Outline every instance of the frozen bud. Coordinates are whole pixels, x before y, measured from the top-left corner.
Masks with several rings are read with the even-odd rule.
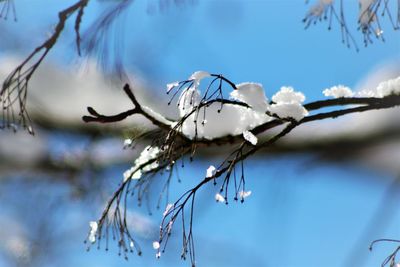
[[[132,139],[128,138],[124,140],[124,147],[127,147],[132,145]]]
[[[244,139],[253,145],[256,145],[258,141],[257,137],[252,133],[251,132],[246,130],[246,131],[243,132],[243,135]]]
[[[32,127],[30,126],[28,126],[27,129],[29,134],[34,135],[34,132]]]
[[[244,199],[250,196],[252,192],[250,191],[240,191],[239,193],[239,197],[243,199]]]
[[[169,92],[174,88],[178,86],[179,86],[179,82],[178,81],[171,83],[167,84],[167,93]]]
[[[158,250],[160,247],[160,243],[157,241],[155,241],[152,243],[153,249]]]
[[[161,252],[160,251],[156,253],[156,257],[158,260],[161,256]]]
[[[98,228],[98,223],[95,221],[91,221],[90,220],[89,225],[91,229],[91,231],[92,231],[96,232]]]
[[[209,167],[206,172],[206,178],[209,178],[214,176],[216,172],[216,168],[212,165],[210,166]]]
[[[215,200],[218,202],[225,202],[225,198],[220,194],[218,192],[215,196]]]
[[[98,223],[95,221],[91,221],[89,222],[90,230],[88,238],[89,242],[94,243],[95,243],[96,239],[96,235],[98,228]]]

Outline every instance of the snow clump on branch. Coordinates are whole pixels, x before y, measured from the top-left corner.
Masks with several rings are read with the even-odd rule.
[[[145,173],[150,171],[158,167],[159,165],[158,161],[154,159],[156,159],[161,151],[159,147],[153,147],[149,145],[142,151],[139,157],[135,160],[134,165],[129,169],[125,171],[123,175],[124,177],[124,181],[128,180],[129,178],[134,179],[140,179],[142,175],[142,173]],[[144,164],[147,164],[142,167],[139,167]],[[153,162],[149,162],[152,161],[153,159]]]
[[[98,228],[98,223],[95,221],[91,221],[89,222],[90,230],[88,238],[89,242],[94,243],[96,242],[96,236]]]
[[[200,84],[201,80],[211,76],[208,72],[202,71],[197,71],[190,76],[189,80],[193,80],[193,85],[186,88],[181,93],[178,105],[180,113],[180,117],[184,119],[181,130],[184,135],[190,139],[201,138],[212,139],[229,135],[239,135],[246,131],[273,119],[265,113],[268,107],[268,101],[260,84],[252,83],[244,83],[236,85],[234,89],[230,95],[232,100],[237,100],[249,106],[227,103],[223,103],[216,101],[206,105],[200,106],[200,104],[208,101],[201,97]]]
[[[244,131],[243,134],[244,139],[250,143],[255,146],[257,144],[258,140],[256,136],[252,133],[249,131]]]
[[[272,97],[274,103],[270,104],[261,84],[252,82],[248,82],[237,84],[233,83],[221,75],[215,74],[211,74],[205,71],[196,71],[185,81],[172,83],[167,85],[167,89],[168,93],[176,87],[177,91],[174,96],[181,90],[177,106],[178,106],[180,119],[173,124],[174,130],[179,131],[185,136],[190,139],[206,139],[210,140],[221,137],[228,136],[237,136],[252,130],[256,127],[275,119],[274,116],[283,119],[293,119],[298,121],[308,114],[307,110],[303,107],[302,103],[305,99],[304,95],[300,92],[295,92],[292,87],[282,87],[280,91]],[[227,84],[233,89],[229,94],[230,100],[224,99],[222,87],[223,84]],[[201,92],[200,83],[206,78],[212,79],[204,93]],[[256,143],[256,139],[252,138],[252,143]],[[220,85],[215,91],[216,84]]]
[[[329,96],[336,98],[345,97],[353,97],[354,95],[354,94],[350,88],[342,85],[338,85],[330,88],[328,88],[323,91],[323,94],[328,97]]]
[[[398,95],[399,93],[400,95],[400,75],[399,77],[382,82],[377,86],[377,96],[380,97],[385,97],[394,94]]]
[[[269,111],[274,114],[275,114],[280,118],[292,118],[297,121],[299,121],[307,115],[308,115],[308,111],[305,109],[301,103],[305,101],[305,97],[303,93],[299,92],[295,92],[292,87],[281,87],[280,91],[275,94],[272,98],[273,104],[270,106]]]
[[[231,99],[239,101],[247,104],[255,110],[255,111],[264,112],[268,109],[268,102],[263,89],[262,85],[258,83],[253,83],[247,82],[236,85],[237,89],[232,91],[230,94]]]

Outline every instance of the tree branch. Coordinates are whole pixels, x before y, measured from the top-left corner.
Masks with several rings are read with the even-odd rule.
[[[0,127],[15,128],[18,124],[27,129],[30,134],[35,134],[31,126],[31,120],[26,109],[27,92],[30,79],[50,51],[56,43],[59,37],[64,29],[66,22],[71,15],[78,11],[80,11],[76,19],[75,29],[79,30],[81,20],[83,16],[83,11],[90,0],[81,0],[62,11],[58,14],[59,20],[55,27],[54,32],[44,43],[39,46],[18,66],[10,73],[3,83],[0,93],[0,101],[2,102],[3,112],[3,125]],[[77,35],[77,44],[79,48],[79,35]],[[14,106],[17,102],[18,106],[16,111]]]

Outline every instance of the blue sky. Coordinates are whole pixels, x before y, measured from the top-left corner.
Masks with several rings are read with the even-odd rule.
[[[326,24],[313,26],[306,30],[301,22],[307,9],[303,1],[255,1],[224,1],[200,0],[195,4],[187,4],[181,7],[172,6],[163,12],[148,7],[158,7],[155,1],[135,1],[125,17],[125,62],[130,70],[140,74],[152,85],[156,93],[164,91],[166,82],[184,79],[197,69],[223,74],[235,82],[253,81],[262,83],[269,97],[284,85],[290,85],[305,93],[308,100],[320,99],[324,88],[339,84],[353,86],[370,71],[383,62],[400,60],[400,43],[399,32],[393,32],[385,19],[383,25],[386,43],[376,42],[364,49],[355,21],[357,10],[356,3],[345,2],[349,17],[348,24],[360,47],[359,53],[342,45],[338,25],[334,23],[334,29],[329,32]],[[368,249],[369,242],[376,238],[385,237],[397,238],[400,234],[398,226],[400,219],[395,208],[388,223],[381,223],[377,229],[369,229],[369,223],[393,178],[351,163],[345,164],[311,164],[314,160],[311,155],[302,154],[290,157],[254,158],[246,163],[247,186],[253,193],[244,204],[221,205],[214,202],[213,197],[217,189],[210,186],[198,196],[201,204],[196,214],[195,230],[198,262],[199,266],[378,266],[390,250],[379,247],[371,253]],[[45,38],[51,21],[57,20],[54,11],[68,5],[72,1],[60,1],[56,4],[43,1],[21,1],[16,1],[19,23],[1,21],[7,28],[19,30],[21,40],[31,40],[18,51],[11,47],[6,48],[2,53],[26,53]],[[179,241],[172,242],[166,255],[156,262],[150,243],[142,245],[148,249],[142,258],[133,257],[126,263],[115,254],[101,251],[86,253],[81,242],[83,238],[77,235],[77,241],[65,249],[67,257],[65,266],[176,266],[190,266],[179,260]],[[75,56],[73,45],[73,30],[71,26],[62,39],[63,43],[56,47],[51,56],[52,60],[70,64]],[[199,163],[189,165],[183,170],[184,182],[174,193],[178,195],[184,186],[202,178],[204,171],[213,159],[202,159]],[[93,20],[108,3],[93,2],[86,14],[88,21]],[[121,169],[111,172],[119,178]]]

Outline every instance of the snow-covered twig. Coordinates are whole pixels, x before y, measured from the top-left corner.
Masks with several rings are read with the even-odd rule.
[[[284,87],[272,98],[273,102],[267,102],[260,93],[261,84],[249,83],[239,86],[222,76],[196,72],[191,79],[168,86],[168,93],[176,86],[181,92],[178,106],[182,116],[175,121],[167,121],[159,114],[146,111],[151,110],[139,103],[127,84],[124,88],[125,92],[134,104],[134,109],[112,116],[99,115],[92,107],[88,109],[91,115],[84,117],[84,121],[111,122],[125,119],[128,115],[139,114],[144,116],[160,128],[164,133],[158,136],[156,145],[160,147],[160,151],[157,155],[142,159],[131,169],[109,201],[98,223],[97,240],[105,236],[108,241],[108,227],[114,227],[118,233],[119,246],[126,251],[127,241],[131,242],[136,247],[133,237],[126,226],[126,217],[125,212],[121,212],[120,205],[126,210],[126,200],[121,202],[122,198],[126,198],[135,191],[138,196],[138,203],[142,201],[144,193],[148,196],[154,175],[163,171],[169,171],[169,177],[162,192],[169,187],[173,169],[176,165],[177,161],[189,154],[192,160],[196,146],[205,146],[231,144],[239,144],[225,158],[218,166],[207,171],[207,175],[199,184],[187,191],[177,200],[168,206],[161,223],[160,236],[157,242],[157,258],[164,251],[173,227],[177,219],[182,219],[182,233],[183,239],[182,258],[190,258],[191,262],[195,265],[194,241],[192,228],[193,224],[195,197],[200,188],[212,181],[215,185],[221,180],[218,200],[227,203],[229,198],[228,190],[233,184],[234,194],[234,200],[242,200],[251,193],[246,191],[245,186],[244,161],[262,149],[268,148],[295,129],[299,125],[314,121],[340,117],[348,114],[395,107],[400,105],[400,97],[397,86],[397,80],[380,84],[386,93],[375,97],[342,97],[342,93],[333,95],[338,98],[316,101],[301,106],[305,96],[289,87]],[[223,123],[219,127],[228,127],[226,134],[206,132],[211,128],[196,129],[213,122],[216,116],[228,116],[223,119],[230,121],[229,116],[242,116],[243,111],[252,112],[263,119],[255,119],[257,123],[237,124],[243,133],[239,134],[237,128],[228,128],[231,126]],[[235,100],[224,100],[221,87],[224,80],[234,92]],[[265,140],[258,140],[257,135],[280,126],[284,126],[277,134]],[[217,108],[216,112],[207,123],[198,125],[199,118],[206,119],[204,114],[209,113],[214,104]],[[208,77],[212,79],[204,95],[200,95],[200,80]],[[337,106],[336,110],[325,112],[315,112],[320,109]],[[210,86],[219,79],[219,84],[214,92]],[[135,185],[131,187],[132,179],[138,179]],[[234,118],[235,123],[241,122],[240,118]],[[275,109],[270,109],[271,105],[276,105]],[[241,113],[235,113],[236,109],[240,109]],[[139,170],[141,175],[134,176]],[[347,93],[353,94],[348,88]],[[212,95],[218,98],[206,97]],[[277,111],[272,115],[271,110]],[[107,229],[102,232],[103,226]],[[284,109],[280,110],[281,104]],[[198,75],[202,77],[197,80]],[[110,214],[112,219],[110,224]],[[145,166],[154,166],[150,168]],[[253,94],[257,95],[256,99]]]

